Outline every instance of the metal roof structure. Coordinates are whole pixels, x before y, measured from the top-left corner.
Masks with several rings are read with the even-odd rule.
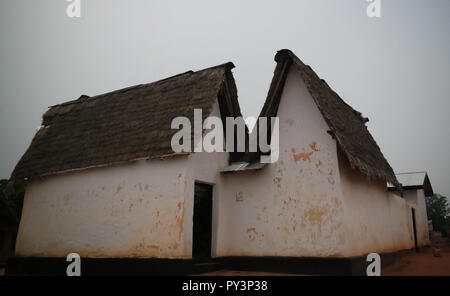
[[[235,162],[226,167],[222,172],[223,173],[239,171],[258,170],[263,168],[265,165],[264,163],[256,162],[251,163],[247,162]]]
[[[402,173],[396,174],[397,180],[401,183],[403,190],[411,190],[424,189],[425,193],[425,196],[431,196],[434,194],[427,172],[408,172],[406,173]],[[388,183],[388,191],[395,191],[396,189],[394,185]]]

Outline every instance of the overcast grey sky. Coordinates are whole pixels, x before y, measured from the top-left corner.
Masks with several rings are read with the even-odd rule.
[[[81,0],[81,19],[68,18],[66,14],[67,1],[63,0],[26,1],[22,0],[1,0],[0,5],[0,178],[8,178],[13,168],[28,146],[48,106],[76,98],[82,94],[93,95],[141,83],[146,83],[192,69],[196,70],[230,61],[236,65],[234,72],[243,116],[258,115],[266,96],[275,65],[273,58],[278,49],[288,48],[309,65],[337,91],[345,101],[370,118],[369,128],[395,172],[428,170],[435,191],[450,196],[450,138],[449,134],[450,86],[450,0],[382,0],[381,18],[369,18],[366,14],[367,1],[363,0],[225,1]]]

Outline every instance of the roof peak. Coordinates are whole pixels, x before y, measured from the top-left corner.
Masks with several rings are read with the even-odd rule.
[[[349,105],[322,79],[318,76],[312,68],[306,65],[289,49],[282,49],[277,52],[274,59],[277,63],[271,85],[264,105],[260,116],[271,117],[277,114],[285,82],[289,73],[294,66],[299,72],[307,89],[329,127],[331,132],[349,161],[352,168],[357,168],[362,173],[371,178],[389,181],[399,187],[399,183],[392,169],[387,161],[384,157],[379,147],[365,125],[368,119],[362,117],[361,113],[355,110]]]
[[[129,90],[139,87],[149,85],[154,83],[158,83],[170,80],[171,79],[178,78],[185,75],[189,75],[197,73],[222,67],[228,70],[235,68],[235,65],[231,62],[227,62],[218,65],[202,69],[196,71],[190,70],[180,73],[161,79],[153,81],[148,83],[138,84],[99,94],[92,96],[88,96],[84,94],[79,97],[78,99],[72,100],[49,106],[48,108],[60,107],[75,104],[83,103],[89,100],[90,101],[106,96],[111,95],[118,93],[123,93]]]
[[[76,100],[61,104],[47,110],[43,116],[42,125],[46,128],[41,128],[35,135],[29,147],[14,169],[11,178],[30,178],[118,164],[137,160],[159,158],[182,154],[175,153],[171,147],[171,139],[176,130],[171,128],[171,119],[181,116],[191,118],[194,109],[203,109],[204,115],[212,112],[215,101],[226,111],[225,115],[236,117],[241,115],[237,99],[237,92],[231,68],[235,66],[231,62],[196,71],[189,71],[167,78],[146,84],[141,84],[90,97],[84,96]]]

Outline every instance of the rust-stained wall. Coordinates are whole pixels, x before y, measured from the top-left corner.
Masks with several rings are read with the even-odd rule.
[[[74,251],[84,257],[191,258],[193,217],[194,182],[213,184],[212,256],[252,256],[341,257],[362,255],[372,252],[386,252],[415,247],[412,232],[411,205],[418,209],[420,225],[426,218],[421,197],[410,197],[416,200],[415,204],[388,192],[384,182],[371,181],[350,167],[347,160],[338,151],[336,142],[327,132],[329,128],[306,88],[299,73],[293,68],[287,78],[278,111],[280,132],[280,155],[278,161],[257,171],[236,172],[225,174],[220,173],[228,163],[228,153],[198,153],[161,160],[139,161],[127,164],[62,174],[28,182],[17,241],[16,256],[63,257]],[[220,117],[217,101],[210,115]],[[419,226],[420,242],[424,239],[425,228]]]
[[[344,210],[339,182],[339,172],[337,162],[336,143],[327,132],[328,127],[305,87],[298,72],[295,70],[288,75],[278,112],[280,119],[280,157],[277,163],[269,165],[259,171],[247,172],[236,172],[224,175],[220,189],[220,213],[216,256],[314,256],[321,257],[341,256],[345,253]],[[236,194],[242,195],[242,201],[236,201]]]
[[[72,252],[78,253],[83,257],[158,257],[169,258],[190,257],[190,247],[185,244],[186,181],[187,157],[181,156],[166,160],[141,161],[130,164],[63,174],[29,182],[27,188],[17,241],[16,255],[21,256],[54,257],[63,257]]]
[[[411,208],[413,206],[404,199],[392,193],[387,191],[386,183],[382,181],[376,181],[370,180],[355,170],[351,169],[350,164],[342,153],[339,153],[340,170],[341,182],[345,206],[345,222],[347,242],[346,256],[356,256],[374,252],[380,253],[385,252],[391,252],[406,249],[414,248],[414,243]]]
[[[50,257],[64,257],[73,251],[85,257],[191,258],[192,246],[192,228],[194,185],[195,181],[213,184],[219,183],[220,172],[228,163],[228,153],[196,153],[188,156],[179,156],[160,160],[142,161],[121,165],[80,171],[56,175],[28,182],[17,242],[16,255],[21,256]],[[213,223],[217,229],[216,218],[219,212],[217,190],[214,190],[213,214]],[[217,101],[210,115],[220,117],[219,107]]]

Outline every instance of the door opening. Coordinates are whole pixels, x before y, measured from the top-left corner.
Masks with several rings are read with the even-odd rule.
[[[417,234],[416,221],[415,208],[412,208],[412,214],[413,230],[414,240],[416,252],[418,252],[419,249],[418,246]]]
[[[195,183],[194,202],[193,227],[193,237],[192,256],[195,261],[201,261],[199,262],[209,261],[211,258],[212,225],[212,191],[213,187],[210,185],[199,183]]]

